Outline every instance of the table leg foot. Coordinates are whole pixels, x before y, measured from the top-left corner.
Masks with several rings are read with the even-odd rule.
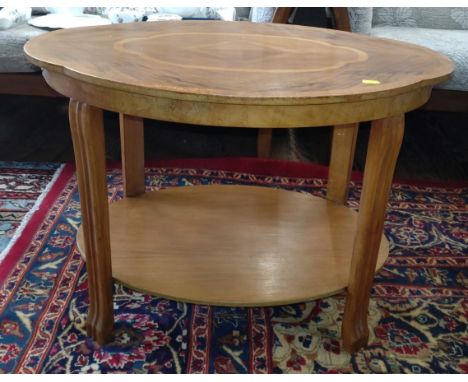
[[[355,321],[350,321],[349,317],[349,313],[345,315],[342,326],[342,334],[343,348],[350,353],[354,353],[358,351],[358,350],[367,346],[369,337],[369,331],[367,323],[367,312],[368,305],[358,313],[355,313]]]
[[[69,117],[74,149],[80,198],[82,223],[88,276],[89,306],[87,325],[87,333],[101,345],[111,340],[114,320],[113,315],[113,286],[111,260],[108,205],[106,177],[104,135],[102,110],[97,108],[74,100],[70,100],[69,111]]]
[[[367,318],[370,295],[383,229],[387,203],[391,187],[393,175],[404,132],[404,115],[374,121],[372,125],[369,140],[360,205],[356,236],[355,236],[342,330],[343,345],[346,350],[354,352],[367,344],[369,333],[367,325]]]
[[[95,316],[93,321],[88,315],[88,319],[86,323],[86,332],[88,337],[93,338],[94,341],[100,345],[103,345],[107,343],[112,342],[113,338],[113,325],[110,325],[102,320],[96,320]]]

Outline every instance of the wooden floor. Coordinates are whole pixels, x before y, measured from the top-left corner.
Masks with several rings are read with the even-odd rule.
[[[68,103],[62,99],[0,95],[0,160],[31,161],[54,161],[61,162],[73,160],[73,153],[71,139],[68,127]],[[407,114],[405,135],[396,171],[397,176],[415,179],[430,180],[468,180],[468,113],[418,112]],[[154,121],[145,121],[145,150],[147,159],[156,159],[233,156],[256,156],[256,130],[199,127]],[[311,129],[279,130],[274,132],[272,150],[273,158],[328,164],[330,151],[331,129],[325,127]],[[118,116],[112,113],[105,113],[107,159],[120,160],[120,150]],[[354,167],[359,170],[363,169],[366,151],[369,128],[365,123],[359,131]]]

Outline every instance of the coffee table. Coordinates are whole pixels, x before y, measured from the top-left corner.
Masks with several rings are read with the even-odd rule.
[[[347,294],[342,330],[343,348],[353,352],[368,343],[367,313],[374,272],[384,264],[390,246],[383,234],[384,218],[394,170],[404,131],[404,113],[420,106],[428,100],[433,85],[448,78],[454,67],[447,58],[423,47],[339,31],[279,24],[258,24],[243,22],[184,21],[118,25],[62,30],[40,36],[26,43],[25,52],[30,60],[43,68],[43,75],[52,88],[70,98],[69,112],[81,200],[82,224],[78,238],[79,250],[86,255],[90,302],[86,332],[98,342],[103,344],[111,339],[113,324],[112,293],[113,277],[135,289],[179,300],[205,304],[243,306],[266,306],[299,302],[330,295],[346,288]],[[183,187],[144,193],[143,118],[203,125],[249,128],[294,128],[333,125],[333,138],[327,199],[284,190],[236,185]],[[102,109],[120,112],[123,175],[126,198],[108,207]],[[372,121],[359,213],[345,206],[358,126],[360,121]]]

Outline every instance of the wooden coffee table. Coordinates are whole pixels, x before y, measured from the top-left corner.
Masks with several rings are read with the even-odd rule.
[[[404,113],[420,106],[428,100],[433,85],[448,78],[454,67],[446,57],[422,47],[338,31],[277,24],[258,24],[243,22],[185,21],[129,24],[63,30],[44,34],[26,43],[25,51],[30,60],[43,68],[43,75],[52,88],[70,98],[70,122],[75,152],[81,201],[82,225],[78,240],[79,249],[86,255],[90,302],[87,326],[88,334],[100,343],[110,341],[113,327],[112,277],[134,288],[178,300],[207,304],[241,306],[267,306],[305,301],[348,289],[341,336],[346,350],[355,351],[368,343],[367,312],[374,273],[385,261],[390,246],[382,234],[388,196],[404,129]],[[327,200],[300,193],[275,189],[234,185],[181,187],[144,194],[143,118],[203,125],[249,128],[295,128],[334,125]],[[120,112],[125,199],[108,206],[102,109]],[[358,126],[360,121],[372,121],[359,214],[345,206]]]

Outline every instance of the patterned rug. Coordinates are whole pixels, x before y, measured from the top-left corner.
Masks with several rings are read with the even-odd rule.
[[[300,304],[271,308],[225,308],[186,304],[137,293],[118,284],[114,284],[115,341],[101,348],[86,337],[84,327],[88,304],[86,267],[75,247],[75,234],[80,222],[79,201],[73,167],[67,164],[46,197],[52,201],[35,227],[30,227],[11,248],[0,270],[0,373],[292,373],[468,373],[467,209],[468,188],[394,184],[384,231],[391,244],[390,258],[375,278],[370,307],[369,324],[371,335],[368,347],[351,356],[342,350],[339,339],[345,294]],[[146,174],[148,190],[171,187],[217,184],[240,184],[282,188],[321,196],[325,196],[326,170],[315,166],[256,160],[227,161],[150,164]],[[115,166],[108,171],[109,199],[115,201],[122,197],[121,171]],[[349,206],[357,209],[361,187],[359,179],[351,185]]]
[[[37,163],[25,163],[0,161],[0,261],[5,257],[10,248],[14,243],[39,207],[59,174],[62,168],[59,164]]]

